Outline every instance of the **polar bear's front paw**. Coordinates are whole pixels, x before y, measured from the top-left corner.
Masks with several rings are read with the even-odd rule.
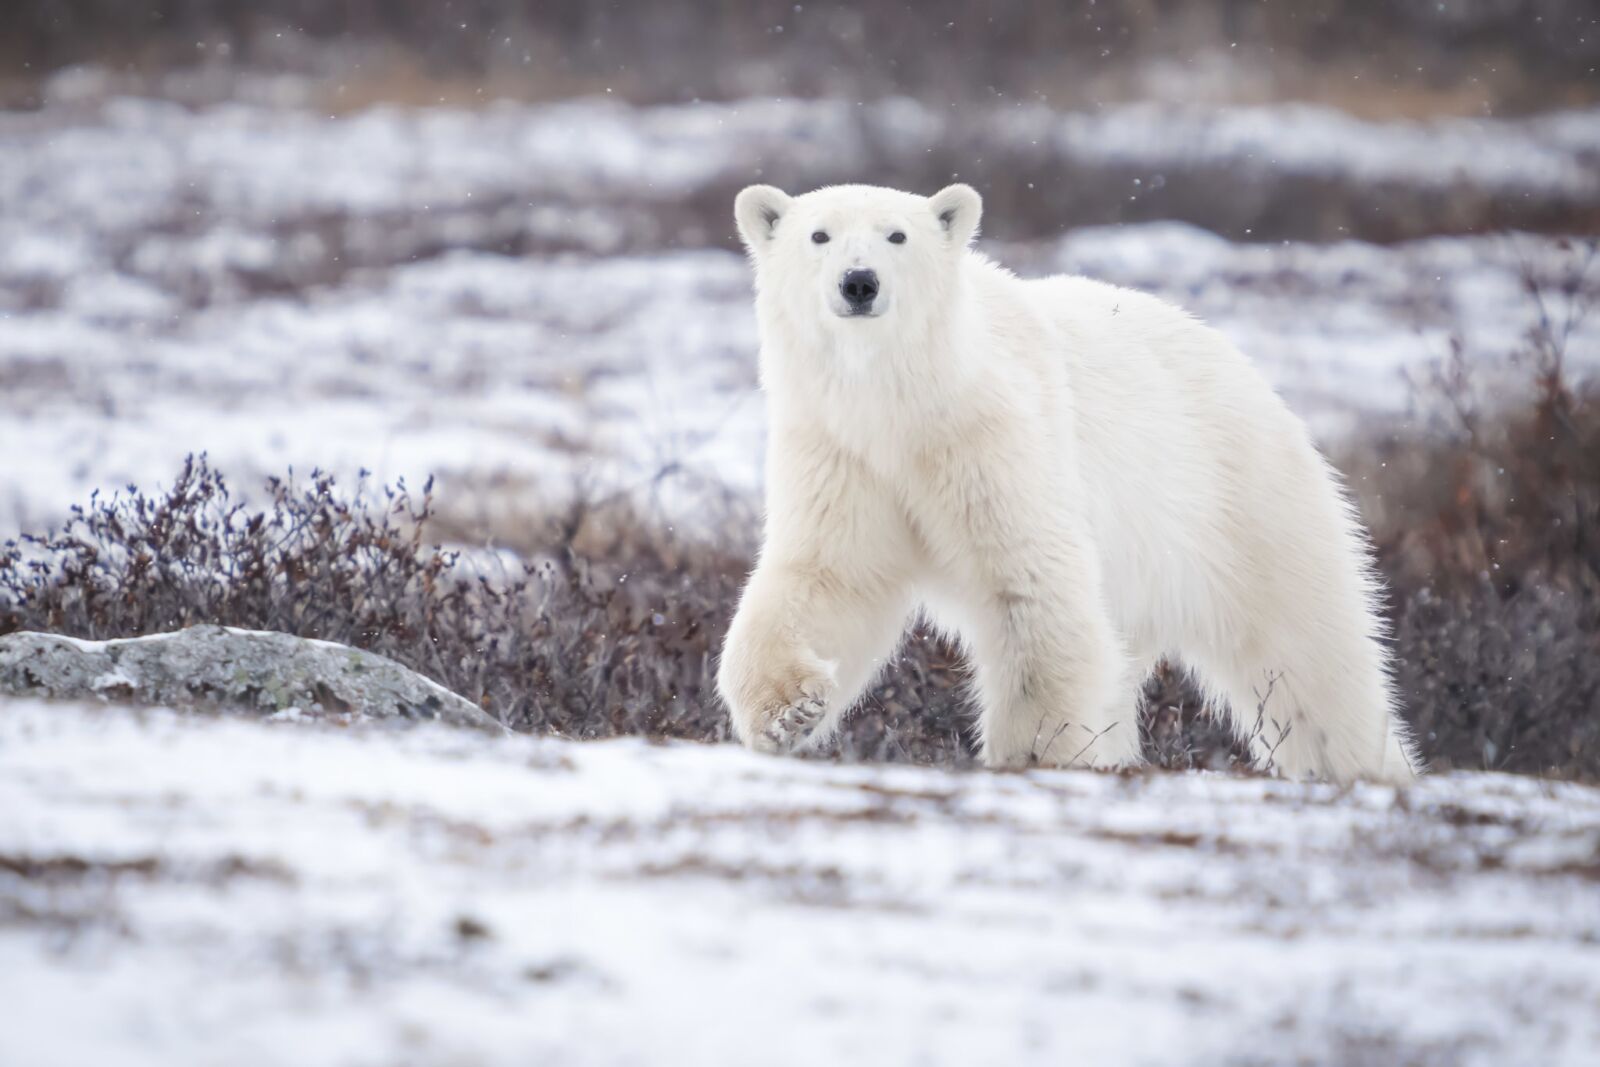
[[[787,753],[804,746],[824,723],[835,687],[833,664],[808,656],[790,661],[785,669],[759,668],[749,660],[734,658],[731,670],[726,665],[719,683],[730,708],[735,735],[748,747],[765,753]]]
[[[823,719],[827,708],[826,699],[819,696],[805,697],[779,708],[753,739],[752,747],[764,752],[783,753],[794,751],[803,745]]]

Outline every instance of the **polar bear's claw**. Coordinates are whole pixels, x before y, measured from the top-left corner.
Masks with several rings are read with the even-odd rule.
[[[803,744],[820,722],[826,710],[826,703],[820,696],[801,699],[782,708],[774,716],[762,735],[770,752],[790,752]]]

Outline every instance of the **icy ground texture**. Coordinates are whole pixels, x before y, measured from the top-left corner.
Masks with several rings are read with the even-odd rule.
[[[381,109],[344,117],[242,103],[195,109],[152,100],[61,100],[35,113],[0,115],[0,456],[23,458],[0,473],[0,535],[57,520],[92,489],[166,480],[186,452],[203,450],[246,481],[292,466],[462,482],[495,481],[527,495],[565,493],[578,476],[609,487],[639,484],[672,466],[674,489],[758,486],[762,440],[748,269],[731,247],[731,191],[750,180],[880,172],[874,152],[915,159],[943,144],[951,118],[904,100],[861,109],[834,100],[641,109],[598,103],[406,111]],[[1472,360],[1499,360],[1530,322],[1521,274],[1558,280],[1571,257],[1547,237],[1439,238],[1403,244],[1233,244],[1186,225],[1150,223],[1017,240],[988,250],[1026,274],[1073,269],[1168,295],[1228,331],[1323,433],[1347,427],[1352,412],[1403,410],[1405,377],[1444,355],[1457,329]],[[997,140],[1082,165],[1093,156],[1172,185],[1203,163],[1258,187],[1309,174],[1356,195],[1382,186],[1428,204],[1464,187],[1508,197],[1600,204],[1600,112],[1571,112],[1524,120],[1373,124],[1297,107],[1200,113],[1135,106],[1090,116],[1007,108],[986,125]],[[1600,321],[1586,323],[1572,341],[1575,355],[1600,353]],[[1108,171],[1079,171],[1064,179],[1103,193]]]
[[[487,738],[430,726],[402,732],[175,716],[167,711],[9,701],[0,718],[0,1063],[32,1065],[535,1063],[1589,1063],[1600,1042],[1600,790],[1483,774],[1429,779],[1405,792],[1189,775],[1121,778],[1084,772],[974,773],[842,766],[763,758],[729,747]]]

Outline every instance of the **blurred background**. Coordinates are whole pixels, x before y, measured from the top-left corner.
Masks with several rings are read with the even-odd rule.
[[[1210,103],[1316,102],[1377,118],[1530,112],[1589,103],[1596,97],[1593,9],[1579,0],[1469,0],[1423,3],[1317,0],[1292,5],[1249,0],[1103,0],[1075,3],[829,3],[555,2],[468,0],[320,3],[310,0],[127,2],[123,0],[16,0],[3,50],[18,100],[30,100],[29,78],[71,65],[97,63],[134,76],[159,76],[176,68],[235,67],[337,82],[350,104],[470,102],[483,96],[546,100],[608,92],[640,105],[766,96],[875,98],[902,93],[962,104],[991,97],[1051,100],[1063,108],[1147,98]]]
[[[726,243],[722,188],[708,172],[756,169],[795,184],[872,176],[908,185],[942,180],[957,170],[995,199],[989,232],[1001,238],[1053,234],[1072,226],[1178,218],[1236,239],[1393,239],[1512,226],[1545,230],[1594,229],[1595,207],[1545,169],[1592,160],[1581,122],[1547,124],[1536,156],[1472,136],[1478,126],[1450,124],[1410,146],[1409,169],[1398,141],[1416,120],[1526,118],[1586,108],[1600,96],[1596,13],[1582,0],[1458,0],[1424,3],[1109,0],[1063,4],[735,3],[293,2],[18,2],[0,46],[5,102],[25,110],[106,93],[154,95],[198,108],[228,102],[300,107],[332,120],[383,107],[445,109],[589,99],[645,108],[786,101],[836,102],[857,109],[775,112],[699,149],[697,182],[677,172],[690,145],[671,146],[669,159],[613,157],[611,178],[672,187],[681,212],[652,219],[654,239]],[[566,132],[581,140],[601,132],[574,121]],[[1167,181],[1129,186],[1158,165]],[[595,157],[602,145],[572,145],[573,156]],[[1502,179],[1484,188],[1471,162]],[[1361,198],[1346,183],[1366,179]]]
[[[764,437],[749,278],[730,220],[733,194],[755,180],[800,190],[859,180],[928,192],[962,179],[985,196],[983,249],[1025,275],[1069,270],[1159,292],[1233,336],[1313,427],[1352,485],[1391,583],[1403,688],[1435,761],[1592,775],[1600,765],[1595,456],[1600,439],[1587,379],[1600,353],[1594,237],[1600,222],[1600,11],[1582,0],[1450,0],[1422,3],[1105,0],[1077,3],[637,3],[12,0],[0,42],[0,455],[0,535],[55,527],[95,493],[166,491],[191,452],[253,502],[267,477],[328,471],[345,490],[435,478],[428,537],[466,553],[461,562],[568,585],[573,632],[529,640],[524,619],[463,620],[517,648],[485,667],[481,639],[441,656],[428,609],[397,601],[390,617],[330,619],[247,597],[203,608],[152,592],[143,614],[71,617],[91,636],[223,620],[350,639],[420,665],[523,728],[726,736],[707,672],[753,545]],[[867,758],[969,759],[952,650],[919,640],[836,753]],[[1150,752],[1177,766],[1223,759],[1178,677],[1151,693]]]

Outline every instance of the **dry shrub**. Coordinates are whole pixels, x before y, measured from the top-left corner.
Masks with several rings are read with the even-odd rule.
[[[531,562],[468,561],[426,539],[435,508],[430,484],[416,497],[404,487],[341,496],[330,476],[316,472],[304,486],[273,479],[263,508],[251,509],[233,500],[224,478],[201,458],[188,461],[168,492],[151,498],[133,488],[111,499],[94,498],[60,533],[9,543],[0,554],[0,633],[32,628],[98,639],[165,631],[204,622],[339,641],[387,655],[440,681],[516,727],[587,737],[627,732],[717,738],[723,729],[708,689],[713,657],[746,561],[704,545],[684,543],[620,513],[608,520],[627,535],[607,543],[605,558],[590,558],[575,547],[597,522],[580,507],[548,523],[548,552]]]
[[[1481,398],[1457,348],[1423,395],[1439,400],[1444,415],[1425,433],[1392,434],[1356,468],[1364,511],[1373,522],[1379,560],[1391,586],[1398,681],[1407,711],[1435,768],[1486,768],[1569,777],[1600,777],[1600,391],[1593,382],[1574,384],[1567,369],[1567,340],[1587,306],[1578,289],[1595,254],[1592,246],[1586,258],[1575,257],[1564,320],[1554,322],[1544,293],[1530,281],[1529,295],[1539,313],[1516,360],[1526,370],[1532,399],[1510,405]]]

